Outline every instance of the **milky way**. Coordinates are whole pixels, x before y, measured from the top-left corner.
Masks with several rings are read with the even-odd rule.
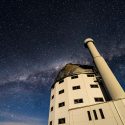
[[[100,52],[104,57],[113,71],[116,76],[124,89],[125,89],[125,40],[124,34],[125,32],[125,4],[124,0],[115,0],[109,1],[105,0],[101,1],[89,0],[30,0],[1,0],[0,3],[0,125],[47,125],[49,109],[50,88],[59,70],[68,63],[90,64],[93,65],[93,62],[89,53],[87,49],[84,48],[83,42],[86,37],[92,37],[95,41],[96,46]]]

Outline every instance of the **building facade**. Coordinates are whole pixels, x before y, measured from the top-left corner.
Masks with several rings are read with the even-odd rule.
[[[125,125],[125,103],[124,92],[121,92],[123,96],[121,97],[119,93],[118,94],[116,90],[116,97],[118,98],[115,98],[115,93],[111,92],[109,92],[109,90],[106,85],[110,83],[105,83],[105,79],[107,80],[108,78],[103,78],[101,74],[98,69],[93,66],[86,65],[72,64],[67,64],[59,73],[54,83],[51,88],[50,105],[49,117],[48,121],[48,125],[61,125],[59,124],[68,125],[119,125]],[[121,87],[118,92],[122,91]],[[111,86],[111,91],[114,90]],[[109,80],[112,81],[112,79]]]

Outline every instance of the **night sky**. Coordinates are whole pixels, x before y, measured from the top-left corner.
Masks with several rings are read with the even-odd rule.
[[[101,1],[93,0],[0,0],[0,125],[47,125],[49,109],[50,88],[59,70],[68,63],[89,64],[93,64],[93,61],[87,49],[85,49],[83,43],[84,39],[88,37],[92,37],[95,41],[96,46],[105,59],[125,90],[125,20],[125,0],[99,0]]]

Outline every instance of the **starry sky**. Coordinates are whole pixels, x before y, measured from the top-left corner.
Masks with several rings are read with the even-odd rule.
[[[85,49],[83,43],[84,39],[88,37],[92,37],[95,41],[96,46],[102,55],[106,60],[119,81],[121,85],[125,91],[125,21],[125,0],[99,0],[101,1],[93,0],[0,0],[0,125],[47,125],[49,109],[50,88],[59,70],[68,63],[89,64],[93,64],[93,61],[87,49]]]

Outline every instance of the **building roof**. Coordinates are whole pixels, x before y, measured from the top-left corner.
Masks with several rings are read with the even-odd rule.
[[[52,84],[52,89],[54,87],[55,83],[67,77],[80,74],[88,73],[92,73],[93,71],[94,66],[86,65],[74,64],[70,63],[65,66],[65,67],[61,69],[57,76],[53,85]]]

